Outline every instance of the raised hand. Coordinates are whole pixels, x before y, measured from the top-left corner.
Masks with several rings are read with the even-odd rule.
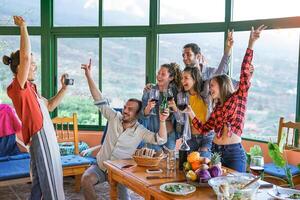
[[[65,73],[63,74],[62,75],[60,80],[61,82],[62,88],[65,89],[69,86],[65,84],[65,80],[68,75],[69,74]]]
[[[251,28],[250,36],[249,39],[248,48],[252,49],[255,42],[260,36],[260,33],[268,27],[264,25],[259,26],[257,29],[254,29],[254,27]]]
[[[234,43],[233,36],[234,31],[232,28],[231,32],[229,29],[228,31],[226,41],[225,43],[226,47],[225,45],[225,49],[224,53],[228,55],[232,54],[231,53],[232,48]]]
[[[164,109],[164,111],[162,112],[160,112],[160,118],[159,116],[160,120],[161,121],[166,121],[166,120],[169,116],[169,109]]]
[[[22,27],[20,26],[26,26],[26,23],[24,19],[20,16],[13,16],[14,21],[15,25]]]
[[[91,59],[89,59],[89,63],[87,64],[81,64],[81,69],[84,69],[86,77],[87,76],[91,76]]]

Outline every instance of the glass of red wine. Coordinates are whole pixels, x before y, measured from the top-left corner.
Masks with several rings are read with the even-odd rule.
[[[177,99],[177,108],[182,112],[187,108],[188,104],[188,99],[186,94],[182,92],[180,92],[179,94],[178,92]]]
[[[153,102],[157,103],[159,100],[159,90],[158,90],[154,88],[153,87],[150,91],[149,98],[151,102]],[[151,110],[150,115],[156,115],[155,111],[155,107]]]
[[[264,169],[264,160],[263,156],[251,156],[250,167],[251,172],[253,175],[263,177]]]

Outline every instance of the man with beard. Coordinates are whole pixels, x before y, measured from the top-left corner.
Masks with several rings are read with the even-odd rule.
[[[140,100],[132,98],[125,103],[122,113],[114,111],[103,98],[101,92],[97,87],[92,78],[91,67],[91,59],[88,64],[82,64],[82,69],[84,69],[86,78],[88,82],[89,88],[96,105],[99,109],[104,117],[108,120],[108,124],[107,133],[104,142],[97,155],[97,164],[92,166],[86,170],[82,177],[81,184],[85,199],[92,200],[97,198],[94,187],[94,185],[107,181],[106,167],[102,163],[107,160],[114,160],[131,158],[140,142],[143,140],[149,143],[163,145],[167,140],[167,131],[165,122],[169,115],[169,111],[167,110],[160,114],[160,128],[157,134],[148,130],[140,124],[138,122],[138,117],[142,107],[142,103]],[[118,189],[119,198],[123,200],[130,199],[127,188],[119,184]]]

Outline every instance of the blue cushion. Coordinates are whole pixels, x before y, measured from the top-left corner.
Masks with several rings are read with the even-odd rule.
[[[63,167],[72,166],[82,165],[86,164],[90,164],[92,162],[88,159],[87,159],[84,157],[77,155],[68,155],[64,156],[61,156],[61,160],[62,164]]]
[[[15,160],[26,159],[30,158],[30,157],[29,153],[21,153],[16,155],[10,156],[9,155],[9,160]]]
[[[4,157],[0,157],[0,162],[4,161],[8,161],[9,160],[9,156],[2,156]]]
[[[284,169],[280,168],[273,163],[268,163],[264,165],[264,172],[273,176],[278,177],[285,179],[286,177]],[[291,172],[293,176],[297,174],[300,174],[300,170],[296,166],[292,165],[288,165],[288,166],[291,170]]]
[[[0,176],[0,181],[5,180],[15,179],[18,178],[29,177],[30,175],[30,159],[23,159],[19,160],[9,160],[5,162],[0,162],[0,167],[1,171]]]

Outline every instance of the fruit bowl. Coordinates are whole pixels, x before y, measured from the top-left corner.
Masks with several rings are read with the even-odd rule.
[[[212,178],[208,181],[208,184],[212,187],[214,191],[217,196],[218,200],[233,200],[238,199],[253,200],[255,199],[255,195],[260,185],[257,181],[244,189],[240,189],[252,180],[254,179],[254,176],[250,174],[238,174],[240,175],[228,176],[223,176]]]

